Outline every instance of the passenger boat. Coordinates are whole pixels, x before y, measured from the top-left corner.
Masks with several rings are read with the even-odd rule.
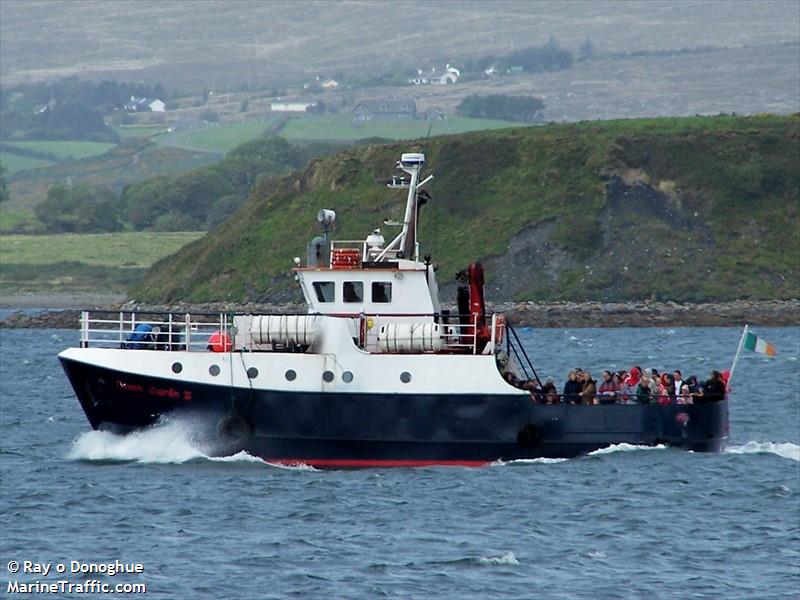
[[[400,230],[388,244],[378,228],[363,240],[331,241],[335,212],[321,209],[317,217],[324,231],[307,245],[306,262],[295,257],[294,276],[309,306],[306,314],[109,313],[81,312],[79,346],[64,351],[58,356],[92,427],[126,433],[170,418],[190,419],[199,442],[215,454],[248,453],[271,463],[335,467],[454,465],[473,466],[520,459],[571,457],[619,443],[672,446],[697,451],[720,451],[728,432],[728,400],[698,405],[615,404],[540,404],[530,392],[511,385],[503,373],[510,370],[523,379],[538,379],[515,332],[501,314],[486,315],[481,264],[475,262],[459,274],[458,314],[443,309],[430,256],[421,258],[417,235],[421,205],[432,198],[423,188],[434,176],[422,177],[424,154],[404,153],[388,186],[408,190],[403,221],[383,222]]]

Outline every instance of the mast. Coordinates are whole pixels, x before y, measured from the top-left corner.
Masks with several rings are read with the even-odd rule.
[[[419,211],[419,189],[434,177],[431,175],[419,182],[420,172],[425,161],[425,155],[421,153],[403,153],[397,165],[401,170],[410,175],[410,179],[393,177],[387,185],[393,188],[408,188],[407,200],[401,233],[390,243],[379,257],[381,260],[389,250],[396,249],[401,252],[404,258],[419,261],[419,250],[417,238],[417,222]]]
[[[726,389],[730,387],[730,382],[732,378],[733,373],[739,358],[744,342],[749,330],[749,325],[745,323],[742,333],[733,362],[729,371],[729,375],[727,384]]]

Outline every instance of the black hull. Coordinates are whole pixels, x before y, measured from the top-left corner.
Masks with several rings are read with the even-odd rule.
[[[319,467],[404,466],[421,465],[480,465],[499,460],[573,457],[618,443],[645,445],[663,444],[695,451],[722,451],[728,432],[728,401],[698,405],[561,405],[547,406],[534,404],[528,397],[512,395],[427,395],[308,393],[242,389],[131,375],[61,358],[62,364],[93,428],[124,432],[145,427],[167,415],[191,418],[199,440],[215,454],[229,454],[244,450],[271,463],[303,463]]]

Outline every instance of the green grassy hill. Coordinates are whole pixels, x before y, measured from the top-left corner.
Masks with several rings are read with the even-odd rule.
[[[277,118],[235,123],[216,124],[212,126],[182,131],[162,136],[159,141],[163,144],[224,154],[232,150],[239,145],[263,136],[279,119]]]
[[[427,187],[434,199],[422,212],[420,232],[423,253],[432,253],[440,269],[440,282],[449,284],[455,271],[475,259],[488,265],[487,298],[494,300],[660,299],[681,301],[800,298],[800,236],[798,232],[800,118],[794,117],[703,117],[592,122],[482,132],[432,138],[426,147],[427,165],[437,178]],[[304,172],[262,182],[241,209],[220,228],[154,265],[131,296],[142,301],[281,300],[297,293],[290,272],[293,256],[304,256],[306,242],[317,232],[315,213],[321,208],[337,209],[337,239],[360,239],[386,218],[401,218],[403,193],[383,186],[401,152],[420,148],[411,142],[358,148],[312,163]]]

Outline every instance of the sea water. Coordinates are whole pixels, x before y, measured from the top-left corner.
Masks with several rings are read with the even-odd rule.
[[[732,378],[731,439],[724,454],[696,454],[660,447],[614,446],[581,458],[500,462],[485,468],[425,468],[334,471],[270,466],[244,453],[228,458],[210,458],[192,444],[191,427],[175,420],[125,437],[91,431],[55,356],[77,341],[77,333],[64,330],[4,330],[0,334],[0,589],[11,598],[8,586],[65,584],[146,585],[146,594],[113,592],[103,597],[184,598],[593,598],[694,598],[759,599],[800,598],[800,327],[754,330],[778,348],[777,358],[743,353]],[[552,376],[560,387],[569,369],[580,367],[597,375],[605,368],[653,367],[706,377],[711,369],[729,368],[741,333],[733,328],[649,329],[525,329],[520,334],[541,378]],[[141,566],[141,571],[114,573],[118,563]],[[72,590],[48,597],[94,596]],[[47,575],[35,569],[36,564],[51,565]]]

